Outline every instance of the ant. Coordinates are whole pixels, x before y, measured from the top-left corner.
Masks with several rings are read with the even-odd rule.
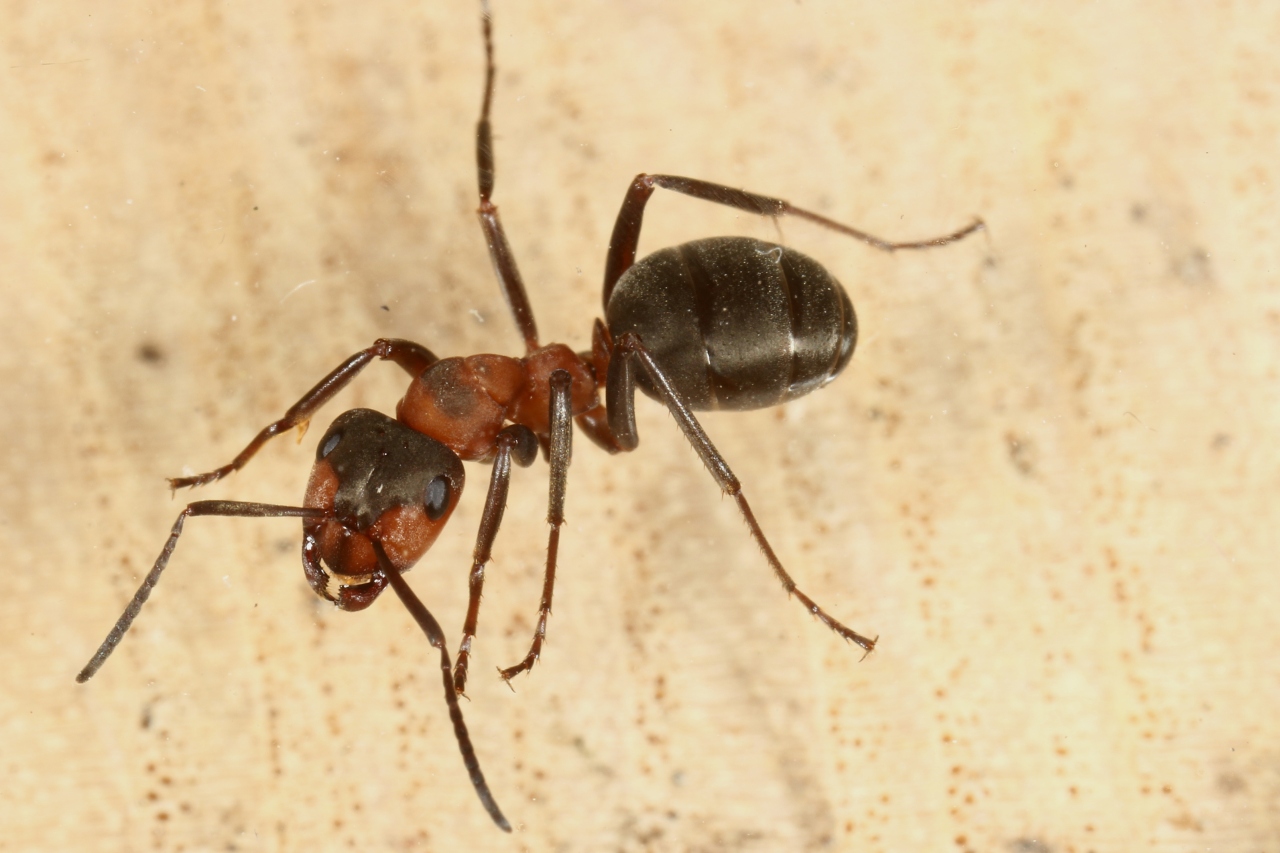
[[[486,354],[441,359],[417,342],[384,338],[349,357],[257,436],[228,464],[202,475],[169,479],[172,490],[206,485],[242,468],[275,435],[306,426],[317,411],[375,359],[392,361],[412,377],[393,419],[367,408],[344,412],[329,426],[320,443],[301,507],[218,500],[192,502],[183,509],[151,570],[77,681],[91,679],[120,642],[161,577],[189,516],[299,517],[303,524],[302,560],[305,575],[314,592],[346,611],[364,610],[390,585],[440,655],[445,698],[465,766],[482,804],[501,830],[512,831],[484,780],[457,698],[464,693],[487,563],[505,510],[512,463],[528,468],[541,448],[550,465],[549,538],[538,621],[527,656],[499,673],[505,681],[531,669],[539,657],[551,609],[574,423],[609,454],[633,451],[639,443],[633,405],[637,387],[665,405],[719,487],[736,502],[750,533],[785,590],[836,634],[870,652],[877,642],[836,621],[799,589],[770,546],[733,472],[692,414],[697,410],[748,410],[781,404],[829,383],[848,365],[856,343],[857,319],[846,291],[817,261],[789,248],[745,237],[711,237],[660,250],[637,262],[636,253],[645,206],[656,187],[768,217],[798,216],[887,252],[947,245],[984,228],[981,219],[942,237],[912,242],[889,242],[784,201],[692,178],[640,173],[628,188],[609,243],[603,285],[604,321],[595,320],[590,351],[578,354],[562,343],[540,345],[532,308],[493,200],[495,173],[490,115],[496,76],[489,0],[480,0],[486,76],[476,136],[480,220],[493,266],[527,350],[523,358]],[[493,463],[470,573],[470,594],[456,666],[451,663],[443,629],[402,577],[430,548],[455,508],[465,483],[463,460]]]

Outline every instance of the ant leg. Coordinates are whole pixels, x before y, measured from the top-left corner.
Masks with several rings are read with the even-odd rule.
[[[624,450],[609,427],[607,409],[602,404],[594,407],[574,418],[579,427],[590,440],[609,454],[614,455]],[[590,359],[598,386],[605,385],[609,367],[612,348],[612,339],[604,322],[597,318],[594,323]],[[587,358],[585,352],[582,357]]]
[[[480,205],[477,211],[485,236],[494,270],[513,315],[515,323],[524,340],[529,353],[538,349],[537,331],[532,309],[513,254],[500,221],[498,209],[491,201],[495,180],[495,164],[489,115],[495,84],[495,70],[492,34],[491,14],[487,0],[482,0],[482,24],[486,61],[485,86],[480,117],[476,128],[476,151]]]
[[[512,832],[512,827],[499,808],[486,783],[468,733],[451,678],[451,664],[447,651],[444,634],[439,624],[396,569],[390,563],[382,544],[374,539],[373,546],[383,573],[409,612],[427,637],[431,645],[439,649],[446,701],[464,763],[480,801],[497,826],[507,832]]]
[[[859,240],[875,248],[890,252],[902,249],[919,249],[947,245],[985,227],[983,221],[977,218],[968,225],[954,232],[931,239],[903,242],[891,242],[793,205],[786,201],[696,179],[667,175],[650,175],[642,173],[635,178],[628,189],[614,227],[607,258],[602,299],[606,307],[611,293],[619,278],[634,263],[645,205],[657,187],[763,216],[777,217],[787,215],[799,217]]]
[[[168,482],[172,489],[202,486],[218,480],[240,469],[272,438],[295,427],[305,430],[314,413],[341,390],[375,358],[394,361],[414,378],[439,359],[425,347],[409,341],[394,339],[379,339],[372,346],[353,355],[314,386],[279,419],[261,430],[255,438],[230,463],[210,472],[190,477],[170,478]]]
[[[874,649],[876,639],[867,638],[847,627],[829,615],[799,589],[770,546],[743,493],[738,480],[710,440],[692,412],[680,398],[636,333],[626,332],[617,338],[606,387],[606,405],[609,425],[619,445],[625,450],[635,449],[639,441],[634,415],[635,379],[633,362],[638,362],[649,378],[659,397],[674,417],[678,425],[724,493],[735,500],[751,534],[788,594],[794,594],[806,609],[841,637],[858,645],[868,652]]]
[[[575,421],[579,427],[590,440],[603,450],[611,455],[623,452],[624,448],[619,444],[616,437],[608,424],[608,412],[605,406],[601,405],[576,417]]]
[[[187,517],[198,516],[260,517],[294,517],[316,519],[326,516],[322,509],[230,501],[201,501],[189,504],[179,515],[172,528],[171,533],[160,554],[139,588],[95,654],[76,677],[77,682],[84,683],[98,671],[123,638],[158,582],[173,553]]]
[[[534,433],[525,426],[514,424],[503,429],[497,436],[497,448],[488,492],[477,537],[470,576],[470,598],[453,680],[454,690],[459,694],[464,694],[471,647],[477,628],[477,622],[486,565],[490,560],[492,546],[502,521],[507,500],[512,458],[522,467],[529,467],[537,457],[538,442]]]
[[[515,665],[499,671],[501,676],[506,682],[521,672],[530,671],[538,659],[545,638],[548,619],[551,612],[560,530],[564,520],[564,506],[567,484],[567,475],[572,453],[572,432],[571,377],[567,371],[560,369],[550,374],[550,483],[548,512],[549,538],[543,588],[540,603],[539,618],[530,650],[523,660]]]

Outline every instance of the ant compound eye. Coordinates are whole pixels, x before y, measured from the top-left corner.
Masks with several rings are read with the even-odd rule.
[[[317,460],[323,459],[332,453],[341,441],[343,436],[342,431],[338,430],[329,435],[318,449],[317,456]]]
[[[426,487],[424,498],[424,506],[429,520],[436,521],[442,516],[448,507],[451,491],[449,482],[445,476],[441,475],[431,480]]]

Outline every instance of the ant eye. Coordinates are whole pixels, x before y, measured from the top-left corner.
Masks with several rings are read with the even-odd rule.
[[[449,504],[450,492],[450,486],[446,476],[440,475],[431,480],[426,487],[424,498],[425,511],[430,521],[436,521],[443,515]]]
[[[323,459],[333,452],[341,440],[343,436],[341,431],[336,431],[329,436],[318,449],[317,460]]]

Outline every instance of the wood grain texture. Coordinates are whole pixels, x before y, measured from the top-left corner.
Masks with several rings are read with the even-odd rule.
[[[519,471],[486,589],[467,715],[485,771],[517,832],[501,837],[475,801],[453,742],[430,650],[394,599],[345,615],[314,598],[299,572],[297,522],[194,519],[161,586],[114,658],[86,687],[72,681],[150,564],[178,510],[162,478],[223,463],[333,365],[381,335],[415,338],[442,354],[519,351],[474,218],[472,135],[482,79],[477,14],[471,3],[4,2],[0,153],[2,539],[8,573],[1,602],[0,850],[1012,851],[1016,853],[1280,849],[1279,404],[1280,12],[1273,4],[1094,4],[495,0],[499,82],[495,111],[498,201],[546,339],[587,346],[608,235],[627,181],[640,170],[687,174],[781,196],[892,239],[938,234],[982,214],[989,234],[943,250],[886,256],[801,223],[782,223],[784,239],[830,266],[857,305],[864,337],[839,382],[780,411],[705,418],[781,556],[806,592],[882,646],[864,662],[781,594],[739,520],[658,406],[641,404],[639,452],[611,460],[580,438],[571,474],[559,585],[546,658],[510,692],[490,673],[522,656],[535,618],[545,535],[546,466]],[[300,447],[282,438],[241,474],[199,495],[285,503],[300,499],[316,435],[344,407],[393,408],[404,382],[382,365],[337,400]],[[410,580],[452,636],[459,633],[486,469],[474,466],[462,508]],[[713,234],[776,235],[774,226],[676,197],[654,199],[641,251]]]

